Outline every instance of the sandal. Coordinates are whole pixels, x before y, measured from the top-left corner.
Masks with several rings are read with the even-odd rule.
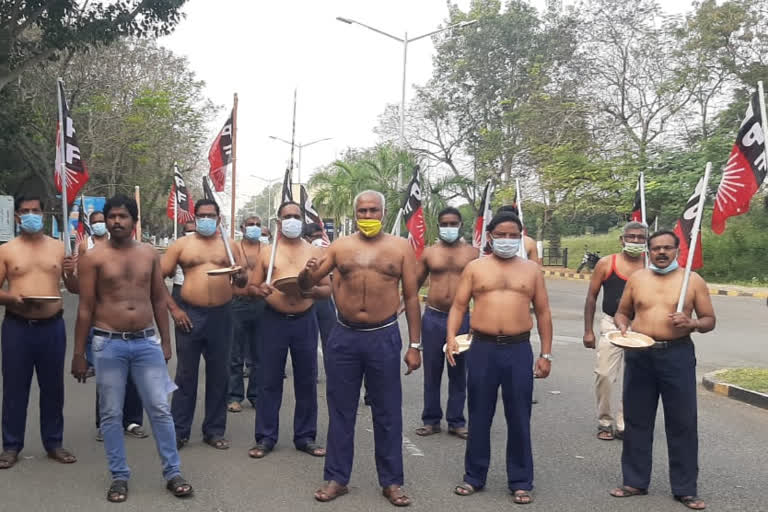
[[[212,438],[203,439],[205,443],[219,450],[225,450],[230,448],[230,443],[227,439],[223,438],[218,438],[216,439]]]
[[[597,439],[605,441],[611,441],[615,439],[614,431],[612,427],[603,427],[598,427]]]
[[[464,440],[467,440],[469,436],[469,430],[465,427],[449,427],[448,432],[450,434],[460,438]]]
[[[177,438],[177,443],[176,441],[177,449],[177,450],[181,450],[189,441],[189,439],[187,438]]]
[[[681,496],[675,495],[674,499],[684,505],[688,508],[694,510],[702,510],[706,509],[706,504],[699,498],[695,496]]]
[[[315,499],[320,502],[330,502],[341,496],[346,495],[349,491],[347,486],[339,484],[338,482],[332,480],[327,482],[324,486],[316,490],[314,494]]]
[[[393,506],[400,507],[405,507],[410,505],[411,501],[409,497],[403,492],[400,486],[396,485],[392,485],[384,488],[383,487],[382,494]]]
[[[135,438],[140,439],[146,438],[149,436],[143,430],[141,426],[135,423],[131,423],[125,430],[125,434]]]
[[[420,436],[424,437],[433,435],[441,432],[441,429],[439,425],[424,425],[416,429],[415,428],[415,433]]]
[[[238,413],[242,411],[242,405],[238,402],[235,401],[228,404],[227,408],[228,412],[234,413]]]
[[[48,457],[60,463],[65,464],[71,464],[77,462],[77,458],[70,452],[62,447],[59,447],[47,452]]]
[[[466,482],[462,482],[461,484],[457,485],[454,489],[454,494],[461,496],[469,496],[483,489],[477,488],[470,484]]]
[[[296,448],[299,450],[315,457],[325,457],[327,451],[323,447],[318,444],[314,442],[310,442],[300,448]]]
[[[513,500],[515,504],[525,505],[533,503],[533,497],[528,490],[514,490],[513,493]]]
[[[624,485],[620,487],[609,491],[610,495],[617,498],[625,498],[637,496],[643,496],[648,494],[647,489],[641,489],[635,488],[628,486]]]
[[[258,442],[250,449],[249,449],[248,453],[251,458],[259,459],[263,458],[272,451],[273,447],[264,443]]]
[[[127,500],[128,491],[127,480],[114,480],[111,484],[108,490],[107,495],[107,501],[114,503],[121,503]]]
[[[15,465],[18,461],[18,451],[6,450],[8,451],[3,451],[0,455],[0,469],[9,469]]]
[[[174,477],[167,481],[166,487],[174,496],[179,498],[191,496],[194,492],[192,486],[186,482],[186,480],[181,476],[179,475]]]

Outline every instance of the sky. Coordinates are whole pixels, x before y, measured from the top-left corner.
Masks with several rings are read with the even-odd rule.
[[[304,145],[325,137],[331,140],[311,145],[302,151],[301,182],[305,181],[314,169],[331,162],[350,147],[368,147],[379,140],[373,130],[386,105],[400,103],[402,76],[402,44],[358,25],[350,25],[335,20],[336,16],[350,18],[400,37],[407,31],[409,38],[430,32],[445,24],[447,13],[446,0],[283,0],[276,2],[258,2],[251,0],[190,0],[184,8],[186,16],[172,35],[160,39],[162,45],[187,58],[198,77],[206,82],[206,95],[223,108],[210,128],[211,142],[225,121],[232,104],[234,92],[238,94],[237,156],[238,205],[260,191],[268,180],[281,180],[290,157],[290,145],[268,138],[273,135],[290,141],[294,90],[297,90],[296,141]],[[413,97],[413,85],[425,84],[431,75],[434,48],[429,37],[408,45],[406,101]],[[660,0],[661,5],[669,12],[682,12],[690,3],[686,0]],[[465,11],[471,0],[451,0]],[[545,0],[531,0],[532,4],[542,7]],[[566,6],[574,0],[563,0]]]

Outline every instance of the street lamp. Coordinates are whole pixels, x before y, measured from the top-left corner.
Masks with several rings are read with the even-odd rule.
[[[409,43],[456,28],[463,28],[477,23],[477,20],[464,21],[412,38],[408,38],[407,31],[402,38],[391,34],[358,21],[348,18],[337,16],[337,20],[346,24],[356,24],[375,32],[397,41],[403,44],[403,62],[402,83],[400,113],[400,145],[402,150],[405,150],[405,110],[406,88],[407,52]],[[398,172],[398,187],[402,186],[402,171]]]
[[[269,138],[273,140],[279,141],[290,145],[294,145],[299,148],[297,167],[297,180],[300,185],[301,183],[301,161],[302,149],[317,143],[325,141],[332,140],[332,138],[324,138],[320,139],[307,143],[303,144],[299,143],[293,143],[285,139],[275,136],[270,135]]]
[[[254,178],[267,183],[268,203],[268,208],[271,210],[273,206],[271,199],[271,185],[274,183],[279,182],[282,178],[267,179],[250,173],[249,177]],[[267,214],[268,218],[272,215],[271,211],[268,211]]]

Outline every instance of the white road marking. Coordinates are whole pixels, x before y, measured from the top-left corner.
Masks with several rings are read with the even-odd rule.
[[[410,456],[414,456],[423,457],[424,453],[407,437],[403,435],[403,445]]]

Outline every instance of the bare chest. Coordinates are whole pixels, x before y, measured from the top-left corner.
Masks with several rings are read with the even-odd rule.
[[[528,272],[505,269],[490,266],[483,269],[478,269],[473,276],[473,293],[477,295],[493,292],[511,292],[518,293],[528,296],[532,296],[535,286],[535,276]]]
[[[211,264],[217,267],[226,267],[230,265],[222,239],[218,239],[209,243],[198,243],[190,244],[183,249],[179,257],[179,262],[183,269],[191,268],[207,264]]]
[[[111,253],[116,252],[111,250],[109,254],[105,254],[98,266],[98,272],[97,287],[102,290],[106,290],[113,292],[129,288],[134,289],[142,289],[149,290],[153,268],[153,261],[148,258],[137,254],[130,258],[123,254],[118,257]]]
[[[27,251],[22,255],[18,255],[11,258],[7,263],[7,275],[10,280],[23,278],[27,276],[44,275],[57,279],[61,275],[63,262],[54,254],[50,254],[49,251],[43,249],[35,251]]]
[[[382,251],[377,253],[371,252],[363,252],[339,258],[337,256],[337,263],[338,273],[342,279],[351,278],[364,273],[371,273],[380,275],[382,277],[392,279],[400,279],[402,272],[402,261],[399,254]]]

